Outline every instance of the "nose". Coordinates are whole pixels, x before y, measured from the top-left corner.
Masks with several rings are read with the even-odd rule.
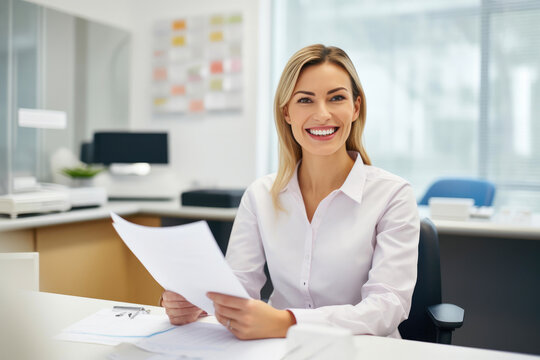
[[[316,112],[314,115],[315,120],[324,121],[328,120],[332,117],[325,102],[320,102],[318,106],[317,107]]]

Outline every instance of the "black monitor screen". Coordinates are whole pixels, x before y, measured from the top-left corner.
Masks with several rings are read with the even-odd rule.
[[[94,135],[94,162],[108,165],[112,163],[131,163],[144,162],[154,164],[168,164],[168,133],[116,132],[96,132]]]

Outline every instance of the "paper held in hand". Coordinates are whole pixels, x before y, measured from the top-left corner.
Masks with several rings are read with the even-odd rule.
[[[158,283],[165,289],[181,294],[190,302],[210,314],[214,314],[213,302],[205,296],[209,291],[245,298],[250,298],[247,293],[226,262],[206,222],[201,221],[179,226],[163,227],[148,227],[134,224],[127,221],[116,214],[111,212],[114,227],[127,246],[141,262]]]

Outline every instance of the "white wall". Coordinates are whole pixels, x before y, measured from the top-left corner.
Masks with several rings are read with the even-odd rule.
[[[24,0],[41,5],[70,14],[82,17],[88,19],[119,27],[127,30],[131,29],[131,16],[130,12],[131,0]]]
[[[264,149],[257,151],[257,127],[258,91],[257,87],[258,65],[258,32],[259,1],[249,0],[232,0],[228,1],[212,0],[189,1],[185,0],[153,0],[132,2],[133,35],[131,115],[133,129],[164,129],[170,132],[170,157],[172,165],[178,175],[178,179],[181,187],[188,187],[198,184],[204,186],[235,187],[246,186],[258,176],[257,157]],[[155,120],[151,119],[151,103],[150,90],[151,68],[152,27],[155,21],[171,19],[202,14],[228,13],[238,11],[243,14],[244,30],[243,54],[244,74],[244,110],[242,114],[208,115],[195,119],[185,119]]]

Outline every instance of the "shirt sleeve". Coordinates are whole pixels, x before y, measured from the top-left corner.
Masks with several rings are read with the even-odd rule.
[[[255,195],[251,186],[243,196],[234,222],[226,253],[226,260],[241,283],[252,298],[256,299],[260,299],[260,291],[266,281],[266,276],[264,273],[264,266],[266,262],[257,219],[253,209],[253,198]]]
[[[419,233],[419,217],[415,198],[411,187],[407,184],[399,189],[390,199],[386,207],[382,213],[376,226],[376,239],[371,268],[368,276],[368,280],[361,288],[362,300],[359,304],[326,306],[315,309],[290,309],[294,314],[298,323],[315,323],[338,326],[348,328],[355,334],[366,334],[382,336],[396,335],[398,325],[407,318],[410,310],[412,297],[416,281]]]

